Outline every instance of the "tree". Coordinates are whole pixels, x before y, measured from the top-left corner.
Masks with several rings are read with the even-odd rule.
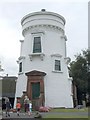
[[[69,74],[71,78],[72,76],[74,83],[75,83],[77,88],[78,102],[81,104],[82,99],[86,99],[85,98],[86,93],[90,93],[90,85],[88,84],[90,79],[90,74],[89,76],[90,73],[88,71],[88,67],[87,62],[90,63],[90,51],[86,50],[83,50],[82,53],[81,53],[77,55],[75,55],[75,61],[73,61],[71,62],[69,68],[68,66],[69,70]]]

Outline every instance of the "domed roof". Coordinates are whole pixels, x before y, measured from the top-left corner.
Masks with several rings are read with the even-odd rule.
[[[41,9],[41,11],[37,12],[33,12],[28,14],[21,19],[21,24],[23,24],[23,21],[29,17],[40,15],[43,15],[54,16],[60,19],[64,22],[64,26],[66,22],[64,17],[56,13],[47,11],[45,9]]]

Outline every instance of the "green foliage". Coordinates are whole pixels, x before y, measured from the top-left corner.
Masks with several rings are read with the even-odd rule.
[[[90,51],[86,50],[83,50],[82,53],[81,53],[77,55],[75,55],[75,61],[72,61],[70,64],[69,69],[69,73],[70,77],[72,77],[74,82],[76,85],[80,93],[83,93],[81,94],[85,93],[85,94],[90,92],[89,90],[89,86],[90,87],[88,83],[90,79],[90,74],[89,76],[90,73],[88,71],[88,67],[87,62],[90,63]]]

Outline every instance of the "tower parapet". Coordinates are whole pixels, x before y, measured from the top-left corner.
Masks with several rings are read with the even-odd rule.
[[[62,30],[64,33],[64,29],[65,23],[66,22],[64,18],[64,17],[56,13],[45,11],[47,10],[43,9],[39,12],[37,12],[31,13],[23,17],[21,21],[22,29],[22,34],[24,35],[26,31],[29,31],[27,30],[31,31],[34,26],[34,28],[37,27],[41,27],[39,26],[45,27],[49,27],[53,29],[55,29]]]

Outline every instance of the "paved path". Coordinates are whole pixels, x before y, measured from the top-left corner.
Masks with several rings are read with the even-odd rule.
[[[59,116],[57,115],[64,116],[82,116],[82,118],[85,117],[83,118],[88,118],[88,112],[82,112],[84,111],[80,112],[82,111],[78,112],[48,112],[44,113],[46,112],[40,113],[44,119],[45,116],[52,115],[56,115]],[[16,120],[20,120],[21,117],[21,120],[26,118],[28,120],[31,118],[34,118],[35,113],[34,111],[30,117],[26,112],[26,114],[24,113],[20,113],[20,116],[17,116],[17,113],[13,113],[13,112],[10,113],[10,117],[6,117],[5,111],[3,114],[3,119],[1,120],[7,120],[5,119],[10,120],[11,119],[12,120],[12,118],[15,118]]]
[[[11,118],[34,118],[35,113],[32,113],[32,115],[28,115],[27,113],[20,113],[19,117],[18,115],[17,117],[17,113],[10,112],[10,118],[9,116],[7,117],[6,117],[5,111],[2,116],[4,119]]]

